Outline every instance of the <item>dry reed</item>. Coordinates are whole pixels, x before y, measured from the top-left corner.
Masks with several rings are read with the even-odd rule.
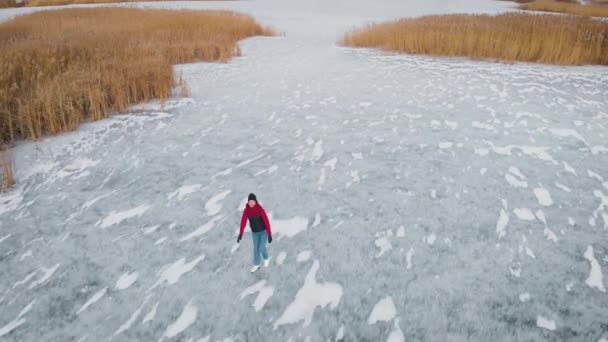
[[[74,129],[85,120],[99,120],[116,111],[124,111],[131,104],[156,98],[163,99],[170,96],[174,86],[179,85],[183,93],[188,93],[184,81],[176,82],[171,65],[199,61],[227,62],[235,53],[240,53],[237,41],[252,36],[273,34],[270,30],[258,24],[252,17],[227,11],[189,11],[149,10],[122,8],[94,8],[45,11],[18,17],[0,25],[0,129],[0,142],[8,143],[17,138],[38,138],[47,133],[53,134]]]
[[[14,182],[13,166],[13,162],[11,153],[10,149],[6,148],[0,148],[0,169],[2,172],[0,179],[1,180],[0,187],[0,191],[4,190],[9,189],[13,186]]]
[[[518,6],[519,9],[533,11],[548,12],[574,14],[583,16],[604,17],[608,17],[608,6],[606,1],[596,1],[586,5],[573,1],[542,0],[535,0],[535,1],[524,3]]]
[[[577,16],[564,16],[518,13],[509,13],[495,16],[485,15],[449,15],[429,16],[411,19],[405,19],[372,25],[351,31],[344,36],[341,42],[344,46],[379,48],[393,52],[447,56],[464,56],[479,59],[495,59],[505,61],[520,61],[567,65],[594,64],[608,65],[608,22]]]

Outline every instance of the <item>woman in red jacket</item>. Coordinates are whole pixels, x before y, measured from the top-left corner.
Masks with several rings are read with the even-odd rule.
[[[272,234],[269,220],[264,209],[257,201],[255,194],[250,193],[248,197],[248,201],[243,212],[240,227],[240,232],[236,243],[240,243],[247,220],[249,220],[249,224],[252,231],[253,243],[254,266],[251,270],[252,273],[256,271],[260,268],[260,254],[263,258],[265,267],[269,267],[269,257],[266,248],[266,240],[270,244],[272,241]]]

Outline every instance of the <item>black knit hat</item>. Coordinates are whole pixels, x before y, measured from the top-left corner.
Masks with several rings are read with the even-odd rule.
[[[255,194],[251,193],[250,193],[248,197],[248,201],[253,200],[257,202],[257,199]]]

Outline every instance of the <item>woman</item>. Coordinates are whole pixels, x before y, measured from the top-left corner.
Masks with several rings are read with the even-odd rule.
[[[266,248],[266,240],[270,244],[272,241],[272,235],[269,220],[264,209],[257,201],[255,194],[250,193],[248,197],[248,201],[243,212],[240,227],[240,232],[236,243],[240,243],[247,220],[249,220],[249,224],[252,231],[253,242],[254,264],[251,273],[256,272],[260,267],[260,254],[264,259],[264,266],[269,267],[269,257]]]

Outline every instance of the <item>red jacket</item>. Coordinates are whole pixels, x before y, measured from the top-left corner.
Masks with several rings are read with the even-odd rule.
[[[242,215],[240,227],[240,231],[239,236],[243,236],[244,229],[248,219],[249,221],[250,227],[253,232],[260,232],[265,230],[270,238],[272,236],[270,223],[266,213],[263,207],[258,203],[253,207],[250,207],[247,203]]]

